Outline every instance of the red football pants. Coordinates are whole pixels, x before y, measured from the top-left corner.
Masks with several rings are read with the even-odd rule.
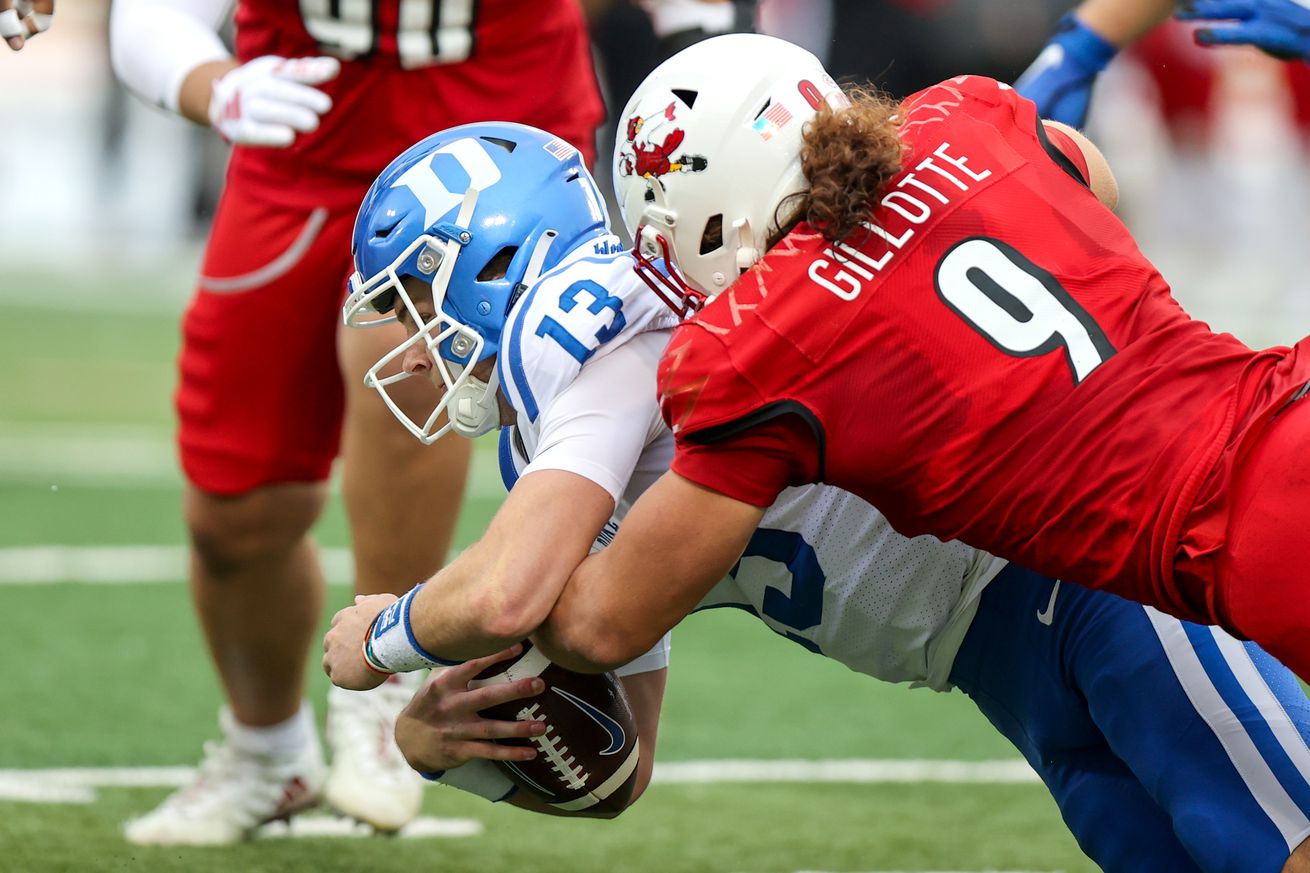
[[[185,316],[176,402],[180,456],[188,481],[206,492],[234,496],[268,484],[326,480],[338,449],[345,389],[336,356],[337,328],[351,262],[349,236],[356,209],[292,208],[253,195],[237,180],[229,179],[215,218],[197,291]]]

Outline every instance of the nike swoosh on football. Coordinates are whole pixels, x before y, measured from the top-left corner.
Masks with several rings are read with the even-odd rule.
[[[626,735],[621,725],[604,713],[586,701],[567,691],[553,686],[552,691],[558,694],[575,706],[607,732],[610,738],[610,747],[598,753],[603,756],[615,754],[625,746]]]
[[[1036,615],[1039,622],[1045,625],[1051,625],[1053,621],[1054,608],[1060,584],[1060,580],[1056,580],[1047,607],[1045,611],[1037,611]]]

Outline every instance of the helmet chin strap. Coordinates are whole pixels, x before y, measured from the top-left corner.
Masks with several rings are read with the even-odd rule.
[[[755,238],[748,219],[742,218],[733,222],[739,244],[735,254],[735,264],[739,274],[747,270],[762,258],[762,253],[755,245]]]
[[[499,378],[497,369],[493,368],[489,380],[485,382],[471,375],[452,394],[448,408],[452,431],[464,437],[474,438],[490,432],[500,425],[500,413],[498,401]]]

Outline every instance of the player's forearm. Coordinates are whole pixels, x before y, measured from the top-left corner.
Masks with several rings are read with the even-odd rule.
[[[611,619],[616,619],[606,601],[608,580],[615,577],[614,562],[607,550],[587,558],[574,574],[547,619],[533,635],[533,641],[552,662],[577,672],[598,673],[614,669],[636,658],[659,638],[648,625],[647,630],[620,627]],[[640,641],[648,637],[652,642],[644,648],[640,648]]]
[[[430,579],[414,599],[412,615],[414,634],[421,646],[444,659],[461,660],[484,656],[525,639],[548,612],[549,606],[537,607],[534,600],[518,596],[520,575],[513,574],[505,564],[506,546],[485,538],[461,553],[458,558]],[[543,580],[543,587],[549,586],[549,580]]]
[[[632,554],[616,539],[615,544],[583,561],[569,580],[550,614],[533,636],[534,643],[556,664],[578,672],[597,673],[616,669],[646,653],[695,606],[696,599],[676,597],[672,580],[686,581],[691,574],[653,556],[644,559]],[[715,582],[723,574],[715,573]]]
[[[430,580],[414,599],[412,620],[418,642],[430,652],[451,660],[485,656],[526,638],[545,621],[574,569],[584,559],[595,537],[612,513],[615,502],[603,488],[573,473],[546,469],[521,478],[481,539]]]
[[[214,82],[238,66],[238,62],[233,59],[227,59],[204,63],[192,70],[184,79],[180,88],[177,100],[177,112],[194,123],[207,126],[211,123],[208,114]]]
[[[227,11],[229,0],[115,0],[111,8],[110,25],[110,55],[115,73],[126,86],[144,100],[180,114],[199,123],[208,124],[207,110],[212,80],[236,65],[217,34],[217,28]],[[195,75],[206,68],[206,77],[202,88]],[[193,97],[196,91],[203,91],[200,98]],[[227,66],[214,72],[221,63]]]
[[[580,563],[545,623],[534,639],[552,661],[573,670],[592,673],[616,668],[643,654],[687,614],[734,565],[763,515],[763,510],[702,487],[670,471],[637,500],[610,547]]]
[[[1099,35],[1121,48],[1128,46],[1168,18],[1174,10],[1174,0],[1086,0],[1073,11],[1079,19]]]

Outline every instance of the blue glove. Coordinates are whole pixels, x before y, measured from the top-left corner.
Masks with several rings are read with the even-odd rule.
[[[1036,103],[1040,117],[1057,121],[1080,128],[1085,123],[1092,86],[1096,78],[1118,51],[1118,47],[1089,28],[1071,12],[1060,19],[1055,35],[1029,67],[1013,84],[1018,93]]]
[[[1254,45],[1270,55],[1286,60],[1310,58],[1310,6],[1295,0],[1193,0],[1183,4],[1176,16],[1180,19],[1225,22],[1216,26],[1202,27],[1195,32],[1194,38],[1197,44],[1205,46],[1222,45]]]

